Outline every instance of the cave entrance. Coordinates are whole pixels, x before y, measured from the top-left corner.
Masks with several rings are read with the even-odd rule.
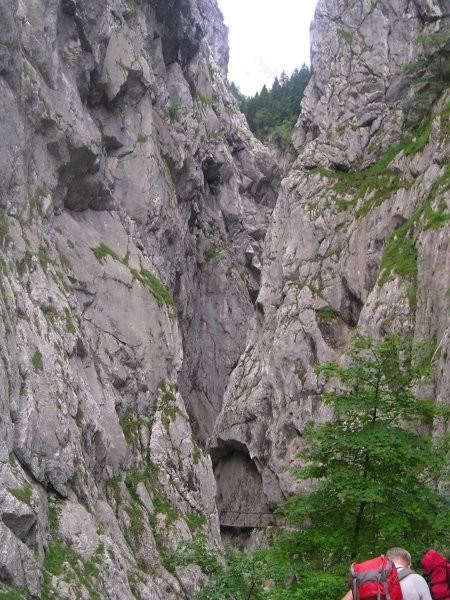
[[[264,492],[262,478],[255,463],[251,458],[245,446],[240,444],[237,446],[226,446],[212,452],[213,461],[217,487],[217,495],[216,499],[220,522],[222,537],[235,545],[246,546],[245,540],[250,537],[254,529],[276,523],[276,517],[271,511]]]

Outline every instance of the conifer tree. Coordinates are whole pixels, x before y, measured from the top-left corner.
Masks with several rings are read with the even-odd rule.
[[[300,106],[304,91],[311,75],[309,68],[304,64],[301,69],[295,69],[290,78],[283,71],[280,77],[276,77],[270,90],[264,85],[262,89],[252,97],[247,97],[243,95],[234,83],[230,84],[230,89],[238,101],[240,109],[246,117],[249,127],[256,137],[265,142],[270,141],[280,141],[286,148],[289,144],[295,123],[300,113]]]

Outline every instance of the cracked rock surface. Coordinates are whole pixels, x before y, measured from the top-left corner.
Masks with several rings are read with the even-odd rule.
[[[319,0],[312,29],[312,76],[293,138],[296,158],[282,182],[274,157],[250,133],[225,80],[228,56],[227,32],[215,0],[110,0],[106,3],[89,0],[4,0],[0,5],[0,274],[0,594],[19,588],[30,598],[99,598],[190,599],[202,585],[204,576],[196,565],[176,567],[170,557],[179,542],[203,535],[220,552],[220,525],[248,528],[269,523],[277,503],[299,488],[285,467],[297,464],[305,421],[329,418],[313,367],[318,361],[340,359],[356,326],[375,336],[397,329],[434,342],[435,379],[428,393],[444,404],[450,396],[449,153],[448,37],[450,9],[443,0]]]
[[[229,514],[246,501],[233,467],[239,454],[241,466],[251,460],[259,476],[252,478],[267,512],[300,487],[284,467],[297,465],[302,451],[302,431],[308,419],[323,420],[330,417],[320,398],[321,384],[314,372],[315,363],[341,358],[356,327],[375,337],[393,331],[412,333],[417,340],[428,339],[435,345],[435,379],[430,394],[440,402],[448,404],[449,281],[450,277],[448,248],[450,231],[449,156],[449,87],[440,67],[448,57],[449,4],[438,0],[419,2],[408,0],[319,0],[312,28],[312,78],[307,88],[293,139],[298,155],[282,184],[265,240],[261,284],[244,352],[232,373],[211,441],[211,451],[217,472],[219,510]],[[435,423],[436,428],[445,429],[446,423]]]
[[[227,32],[215,0],[133,1],[5,0],[0,6],[0,113],[3,140],[0,150],[0,358],[0,523],[2,543],[0,554],[0,591],[22,587],[30,597],[90,598],[94,589],[101,598],[188,599],[198,588],[203,577],[198,568],[170,569],[165,558],[182,541],[203,533],[219,548],[219,525],[211,460],[202,447],[212,429],[229,375],[245,346],[246,329],[259,288],[263,239],[276,198],[280,175],[267,150],[251,135],[225,80],[228,57]]]

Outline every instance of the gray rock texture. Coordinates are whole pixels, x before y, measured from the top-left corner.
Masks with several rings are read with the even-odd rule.
[[[319,0],[312,31],[312,76],[293,139],[297,155],[293,164],[278,157],[285,179],[268,150],[253,138],[226,84],[227,33],[215,0],[41,0],[3,0],[0,6],[0,406],[0,592],[11,592],[27,598],[188,599],[201,587],[204,577],[197,566],[177,567],[170,559],[179,542],[203,534],[220,553],[220,525],[247,529],[273,522],[272,509],[299,486],[284,467],[296,463],[306,420],[328,418],[313,367],[317,361],[340,358],[356,326],[376,335],[399,329],[435,341],[435,380],[431,395],[448,404],[450,384],[450,345],[449,178],[448,5],[444,0]]]
[[[260,496],[259,506],[269,513],[278,502],[300,488],[284,467],[297,464],[302,451],[302,431],[307,419],[324,420],[329,415],[320,400],[321,384],[312,370],[317,362],[340,359],[356,326],[375,337],[396,330],[412,333],[418,339],[429,339],[436,345],[434,389],[429,392],[440,402],[448,404],[449,268],[450,203],[449,188],[449,84],[441,66],[449,61],[449,7],[447,2],[411,2],[407,0],[319,0],[312,29],[312,78],[306,91],[294,136],[297,158],[283,181],[265,240],[261,284],[245,349],[231,377],[210,444],[217,474],[218,504],[221,514],[230,514],[250,495],[235,475],[238,450],[242,465],[259,476],[249,477]],[[447,423],[436,424],[436,428],[446,429]]]
[[[250,133],[225,80],[228,56],[227,32],[215,0],[114,0],[107,2],[64,0],[27,1],[7,0],[0,6],[0,117],[2,137],[0,152],[0,418],[0,593],[18,587],[34,598],[90,598],[95,590],[100,598],[180,599],[192,596],[203,578],[198,568],[168,569],[167,556],[179,543],[202,532],[219,548],[219,524],[211,459],[201,446],[212,431],[229,375],[245,347],[246,331],[260,283],[262,245],[281,176],[268,151]]]

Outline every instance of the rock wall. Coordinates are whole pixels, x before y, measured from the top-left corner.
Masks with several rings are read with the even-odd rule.
[[[226,32],[215,0],[41,0],[4,0],[0,6],[0,120],[3,136],[0,152],[0,535],[0,593],[11,591],[24,598],[190,598],[202,582],[198,567],[176,568],[168,558],[178,543],[202,533],[219,549],[219,525],[250,529],[271,522],[271,510],[298,486],[284,468],[296,460],[306,419],[327,419],[313,365],[320,360],[339,359],[357,325],[376,335],[399,328],[436,342],[434,396],[441,402],[449,402],[449,176],[448,7],[444,0],[319,0],[312,31],[312,77],[293,139],[297,157],[280,187],[280,173],[268,151],[252,137],[225,82],[228,52]]]
[[[167,551],[201,531],[218,547],[219,523],[215,502],[215,484],[210,459],[198,442],[207,439],[219,410],[228,377],[245,347],[246,329],[260,285],[262,244],[279,183],[278,171],[267,151],[251,135],[226,84],[227,34],[215,0],[45,0],[37,2],[6,0],[0,6],[0,116],[3,138],[0,150],[0,354],[2,366],[0,384],[0,592],[21,587],[24,597],[65,598],[189,598],[201,579],[198,568],[167,570]]]
[[[312,368],[319,361],[340,359],[356,326],[375,336],[395,330],[413,333],[417,339],[428,338],[436,344],[434,396],[438,402],[448,403],[450,278],[449,249],[450,234],[449,155],[449,5],[444,1],[378,0],[319,0],[312,29],[312,80],[307,88],[293,140],[298,156],[282,185],[266,238],[263,256],[262,282],[244,354],[232,374],[210,444],[217,472],[219,507],[222,513],[238,510],[243,498],[227,464],[236,462],[236,448],[247,463],[252,460],[260,476],[253,479],[268,513],[299,486],[282,467],[293,465],[301,448],[303,426],[308,419],[326,419],[326,411],[320,400],[321,386]]]

